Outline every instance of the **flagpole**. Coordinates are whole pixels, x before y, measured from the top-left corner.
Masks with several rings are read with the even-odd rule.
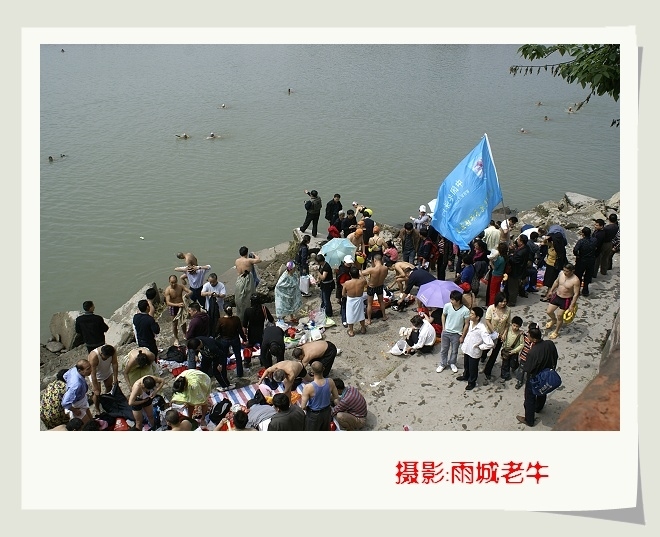
[[[492,154],[492,152],[489,141],[487,133],[483,133],[486,140],[486,144],[488,148],[489,153],[492,164],[495,170],[496,171],[496,168]],[[502,206],[502,210],[504,217],[504,219],[507,219],[506,209],[503,198],[503,192],[502,195],[502,200],[501,202]],[[498,185],[499,186],[500,185],[499,180],[499,175],[496,173]],[[491,215],[491,220],[492,218],[492,213]],[[501,188],[500,186],[500,190],[501,192]]]

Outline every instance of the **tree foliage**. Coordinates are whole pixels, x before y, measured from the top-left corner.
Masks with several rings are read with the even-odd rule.
[[[515,65],[510,67],[510,74],[514,75],[519,74],[525,75],[550,71],[551,76],[559,76],[569,83],[578,83],[584,88],[588,88],[589,92],[585,99],[577,104],[576,110],[580,109],[584,104],[588,103],[592,95],[609,95],[617,102],[619,98],[620,86],[620,44],[595,44],[579,45],[575,44],[555,45],[534,45],[528,44],[520,47],[517,52],[524,58],[531,61],[544,59],[556,52],[569,58],[565,61],[540,65]],[[614,119],[611,124],[619,127],[619,119]]]

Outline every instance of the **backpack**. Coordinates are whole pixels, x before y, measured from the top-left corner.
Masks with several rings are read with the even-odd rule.
[[[224,399],[219,402],[215,404],[211,410],[209,416],[210,421],[217,425],[226,415],[230,411],[232,404],[229,399]]]
[[[542,395],[546,395],[552,392],[561,386],[562,382],[561,378],[557,372],[553,369],[547,368],[541,371],[534,377],[530,379],[531,388],[533,393],[538,396]]]
[[[429,261],[434,263],[437,262],[440,256],[440,252],[438,244],[434,241],[427,239],[426,243],[430,243]]]
[[[187,361],[187,357],[186,352],[184,352],[185,346],[175,346],[173,345],[168,348],[166,355],[166,359],[169,361],[173,361],[178,363],[182,363]]]

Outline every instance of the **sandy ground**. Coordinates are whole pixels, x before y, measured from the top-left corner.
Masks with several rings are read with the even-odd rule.
[[[342,350],[335,362],[330,376],[342,378],[346,384],[358,386],[367,400],[369,413],[367,429],[372,430],[401,430],[405,424],[413,430],[437,431],[470,430],[503,431],[525,429],[516,419],[516,414],[523,414],[523,389],[515,390],[515,379],[503,384],[499,381],[500,365],[499,357],[492,374],[498,379],[484,387],[483,374],[479,374],[478,387],[470,392],[465,390],[465,383],[454,380],[462,371],[462,352],[458,359],[459,373],[455,374],[448,369],[436,374],[439,358],[439,344],[432,353],[401,357],[390,354],[389,350],[399,338],[399,328],[410,326],[409,320],[415,312],[409,308],[403,312],[388,310],[388,321],[375,320],[364,335],[348,336],[337,313],[334,318],[338,325],[327,329],[324,336]],[[558,371],[564,384],[548,398],[545,409],[539,414],[534,430],[550,430],[563,410],[575,399],[598,372],[603,345],[611,327],[619,304],[619,269],[615,258],[614,269],[590,284],[590,297],[579,297],[577,320],[563,328],[555,342],[559,353]],[[530,293],[528,298],[519,297],[517,304],[512,310],[512,315],[519,315],[526,325],[531,321],[546,324],[546,303],[539,300],[539,293]],[[314,308],[321,303],[316,296],[308,300]],[[482,286],[478,305],[484,306]],[[544,330],[544,338],[551,331]]]

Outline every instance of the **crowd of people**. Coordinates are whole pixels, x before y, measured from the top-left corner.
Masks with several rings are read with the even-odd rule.
[[[566,318],[574,316],[580,296],[589,296],[591,281],[612,269],[612,258],[620,249],[619,223],[616,213],[581,229],[573,250],[574,264],[568,260],[566,230],[557,224],[546,228],[525,224],[517,231],[518,220],[514,215],[503,221],[492,221],[462,250],[434,229],[425,205],[389,240],[384,240],[370,208],[355,202],[345,211],[338,193],[325,205],[328,239],[345,238],[356,247],[353,255],[346,255],[334,270],[320,252],[311,248],[307,227],[316,238],[323,204],[317,190],[306,191],[305,220],[299,230],[303,235],[295,257],[282,267],[275,286],[275,316],[257,296],[259,256],[241,246],[236,262],[235,306],[225,305],[226,289],[208,264],[202,266],[191,252],[176,254],[186,265],[175,267],[164,293],[165,306],[171,319],[174,347],[184,338],[187,355],[186,368],[173,379],[171,407],[165,414],[162,430],[183,431],[208,428],[213,380],[221,393],[237,387],[228,379],[228,358],[234,354],[236,379],[243,378],[251,360],[243,361],[245,348],[258,348],[261,368],[258,383],[274,390],[283,382],[284,392],[274,393],[269,403],[256,399],[232,415],[230,428],[225,415],[209,430],[329,430],[334,421],[344,430],[358,430],[366,426],[367,404],[359,389],[329,376],[338,350],[330,340],[309,341],[293,349],[291,360],[285,358],[285,327],[297,325],[303,297],[310,296],[310,280],[317,284],[326,320],[336,315],[334,301],[348,337],[366,333],[373,321],[388,322],[387,307],[402,311],[409,307],[416,309],[406,336],[405,354],[430,353],[439,342],[437,373],[450,369],[469,391],[476,387],[481,372],[484,386],[494,380],[493,371],[499,357],[501,383],[516,378],[516,389],[524,387],[524,415],[516,418],[531,428],[546,399],[533,393],[530,381],[544,368],[556,368],[558,353],[553,340],[559,337]],[[49,430],[83,430],[90,421],[100,422],[100,395],[112,393],[118,386],[120,364],[130,393],[128,399],[137,430],[154,430],[158,424],[151,405],[166,383],[157,372],[159,323],[155,319],[155,290],[151,289],[138,303],[133,324],[136,346],[120,361],[115,348],[104,341],[108,327],[89,300],[74,325],[87,347],[88,356],[57,376],[42,394],[41,419]],[[416,296],[421,286],[435,280],[446,280],[449,273],[460,290],[452,290],[448,303],[430,308]],[[539,292],[539,300],[547,302],[545,326],[528,323],[513,313],[519,297]],[[303,383],[300,404],[290,402],[293,390]],[[94,418],[87,398],[91,386]],[[459,349],[463,355],[462,372],[458,370]],[[543,339],[542,327],[551,332]]]

